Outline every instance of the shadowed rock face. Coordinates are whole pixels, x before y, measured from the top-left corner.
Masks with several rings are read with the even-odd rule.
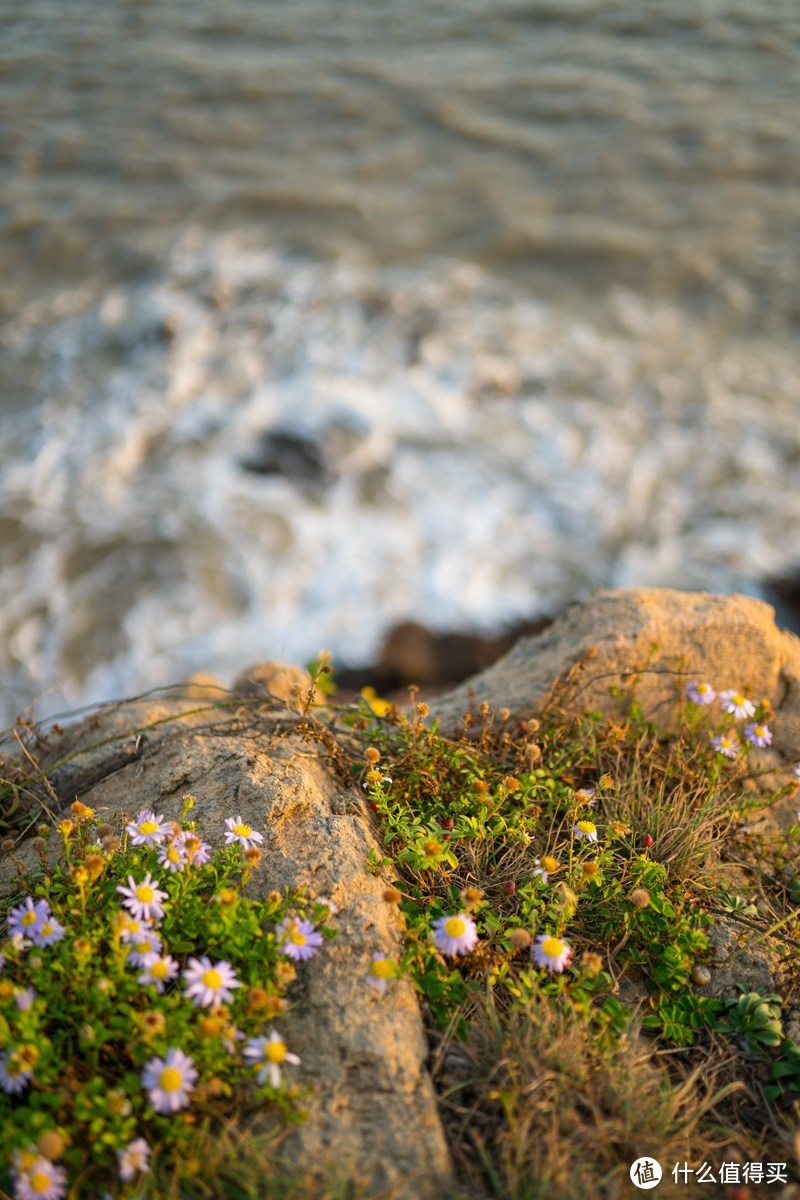
[[[339,1175],[397,1200],[423,1200],[452,1194],[449,1155],[425,1061],[427,1049],[419,1007],[410,981],[395,980],[383,998],[364,983],[374,952],[398,956],[402,932],[397,910],[381,899],[387,881],[367,869],[369,851],[380,851],[362,795],[346,786],[331,767],[321,746],[291,734],[292,722],[231,708],[185,716],[139,735],[125,733],[198,707],[195,699],[120,705],[65,735],[57,756],[119,734],[122,739],[112,747],[88,750],[52,777],[65,805],[78,796],[104,817],[148,808],[179,819],[183,795],[189,790],[197,797],[193,814],[204,837],[215,846],[223,844],[225,818],[237,814],[265,835],[263,859],[248,886],[253,895],[305,885],[315,896],[330,898],[339,909],[333,920],[339,935],[317,957],[299,966],[298,979],[288,992],[292,1007],[279,1024],[288,1044],[302,1059],[297,1078],[315,1087],[307,1120],[291,1130],[282,1145],[283,1160],[304,1170],[334,1168]],[[10,861],[0,865],[0,895],[13,877]]]

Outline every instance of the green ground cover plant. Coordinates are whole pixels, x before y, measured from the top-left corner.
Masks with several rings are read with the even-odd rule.
[[[401,975],[413,979],[427,1021],[432,1071],[461,1182],[457,1200],[628,1196],[628,1165],[642,1153],[673,1161],[771,1159],[797,1171],[793,1136],[800,1116],[800,1049],[785,1033],[780,996],[748,992],[727,999],[708,995],[712,919],[719,912],[748,923],[755,938],[796,942],[798,822],[780,841],[749,832],[754,815],[775,798],[744,787],[750,750],[769,744],[769,709],[732,690],[717,697],[706,684],[686,684],[681,732],[660,735],[630,697],[625,719],[551,712],[525,721],[483,706],[455,737],[443,737],[424,702],[315,703],[316,692],[331,692],[327,659],[319,660],[309,696],[298,707],[296,733],[335,753],[365,797],[381,848],[369,865],[387,880],[383,900],[397,909],[404,931],[401,951],[370,965],[372,986],[385,996]],[[280,1037],[280,1017],[292,1000],[296,964],[336,933],[329,906],[298,893],[251,900],[241,892],[259,856],[259,834],[231,815],[224,847],[206,847],[188,796],[178,824],[144,811],[111,828],[81,803],[38,826],[40,865],[0,907],[0,1192],[19,1200],[108,1195],[132,1198],[273,1196],[278,1200],[352,1200],[365,1194],[347,1179],[320,1184],[265,1175],[265,1163],[280,1163],[281,1126],[302,1118],[303,1095],[292,1081],[293,1054]],[[746,881],[734,885],[720,868],[731,848],[770,881],[770,917],[763,916]],[[14,803],[6,833],[30,827],[25,773],[14,763],[5,792]],[[269,1133],[254,1131],[248,1122],[256,1104],[273,1110],[278,1122]],[[62,863],[48,867],[49,838],[63,845]]]

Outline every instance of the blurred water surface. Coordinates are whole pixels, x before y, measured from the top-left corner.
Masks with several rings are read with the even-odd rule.
[[[254,655],[306,657],[325,643],[352,662],[367,659],[390,621],[413,615],[437,626],[489,627],[559,605],[597,584],[653,584],[750,590],[800,557],[800,378],[797,343],[800,224],[800,11],[793,0],[651,0],[636,5],[609,0],[280,2],[5,0],[0,39],[2,391],[0,395],[0,659],[9,711],[45,688],[60,688],[56,701],[99,697],[209,667],[227,673]],[[317,482],[244,470],[265,431],[286,429],[318,446],[325,473]]]

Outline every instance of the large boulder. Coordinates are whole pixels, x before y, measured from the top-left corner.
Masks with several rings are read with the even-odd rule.
[[[773,748],[788,758],[800,758],[800,637],[776,627],[771,605],[742,595],[726,596],[661,589],[599,590],[585,602],[573,606],[542,634],[519,640],[510,651],[487,669],[429,705],[445,733],[462,729],[465,712],[477,713],[484,702],[494,709],[507,708],[515,718],[540,713],[551,704],[570,712],[600,710],[611,716],[624,710],[632,690],[648,716],[666,731],[677,726],[682,682],[705,679],[717,690],[733,686],[758,699],[767,699],[776,711]]]

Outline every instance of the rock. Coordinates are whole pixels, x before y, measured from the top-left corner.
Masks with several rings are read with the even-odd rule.
[[[189,714],[193,702],[175,697],[112,707],[64,734],[52,756],[59,760],[72,753],[72,761],[54,770],[51,780],[64,806],[78,797],[104,820],[145,807],[178,819],[185,791],[197,796],[193,814],[205,839],[221,846],[226,816],[237,815],[265,834],[264,857],[248,886],[253,894],[303,886],[335,903],[337,938],[301,969],[302,986],[295,985],[297,1002],[280,1022],[288,1044],[302,1059],[299,1076],[317,1089],[308,1105],[309,1119],[290,1130],[281,1150],[284,1161],[324,1174],[326,1168],[397,1200],[433,1200],[453,1193],[449,1155],[426,1062],[427,1046],[415,992],[409,980],[394,980],[383,999],[364,983],[373,953],[399,954],[402,932],[397,909],[381,898],[387,880],[367,869],[369,851],[382,852],[361,793],[343,784],[321,743],[301,740],[281,717],[238,707]],[[13,888],[15,867],[8,858],[0,863],[0,895]],[[21,846],[18,857],[30,860],[30,846]]]
[[[766,993],[775,991],[775,977],[780,951],[769,939],[758,942],[753,939],[758,935],[751,929],[734,921],[732,917],[718,916],[708,931],[708,939],[716,955],[710,964],[712,969],[710,982],[705,990],[713,997],[737,996],[739,990]]]
[[[333,478],[325,458],[324,451],[316,441],[297,432],[276,429],[263,434],[251,452],[241,463],[242,467],[251,473],[283,476],[296,484],[320,487],[328,485]]]
[[[299,711],[305,703],[309,692],[312,687],[311,675],[301,667],[265,661],[247,668],[238,674],[231,687],[235,694],[244,698],[255,698],[262,697],[266,700],[281,701],[288,708],[294,711]],[[313,704],[319,704],[323,699],[319,690],[314,688]]]
[[[776,627],[771,606],[746,596],[724,596],[659,589],[597,591],[586,602],[573,606],[539,636],[521,639],[502,659],[429,706],[445,732],[459,731],[467,709],[476,712],[484,700],[494,709],[506,707],[518,718],[541,712],[549,703],[572,712],[598,709],[611,716],[623,712],[631,687],[649,718],[665,731],[677,728],[681,683],[694,679],[709,681],[715,689],[737,686],[758,699],[767,698],[775,710],[773,750],[793,759],[800,758],[800,638]],[[612,695],[611,688],[622,689],[623,695]]]

